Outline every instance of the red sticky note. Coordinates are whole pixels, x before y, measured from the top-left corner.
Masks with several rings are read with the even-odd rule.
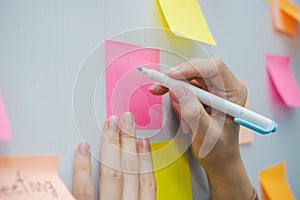
[[[141,66],[157,70],[159,71],[160,56],[160,51],[156,49],[148,48],[125,43],[116,41],[106,40],[105,43],[105,59],[106,69],[105,73],[106,81],[106,107],[107,117],[114,115],[120,115],[124,112],[129,111],[133,113],[135,117],[137,129],[158,129],[162,128],[162,97],[152,95],[147,88],[155,82],[137,70],[137,66]]]
[[[1,93],[0,95],[0,140],[7,140],[11,139],[11,132],[8,119],[7,116],[4,104],[2,98]]]
[[[273,27],[278,31],[288,35],[294,36],[297,35],[298,31],[298,22],[292,17],[286,13],[281,10],[280,7],[279,0],[272,0],[270,3],[271,12],[272,22]]]
[[[279,94],[287,106],[292,107],[296,107],[300,106],[300,91],[298,87],[297,82],[291,71],[290,66],[290,56],[285,56],[268,54],[267,56],[266,54],[266,65],[269,76]]]

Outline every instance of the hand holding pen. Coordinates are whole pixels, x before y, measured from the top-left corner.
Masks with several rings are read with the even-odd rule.
[[[193,133],[192,150],[195,158],[204,168],[208,177],[211,199],[227,199],[236,200],[245,199],[253,200],[257,199],[256,191],[253,188],[247,176],[239,151],[238,137],[239,135],[239,125],[234,122],[233,118],[221,112],[215,112],[215,110],[207,110],[191,91],[179,85],[170,88],[169,93],[172,105],[174,109],[178,114],[191,128]],[[152,169],[151,148],[147,139],[143,139],[136,143],[135,132],[135,122],[131,123],[131,129],[125,133],[121,127],[123,122],[135,120],[126,113],[121,116],[121,120],[113,116],[106,121],[103,132],[101,156],[101,164],[99,190],[99,199],[107,199],[122,200],[120,199],[152,200],[156,199],[156,185]],[[219,96],[224,97],[237,104],[244,106],[247,98],[247,88],[239,82],[221,60],[217,58],[201,59],[197,58],[189,62],[183,63],[179,67],[173,68],[166,74],[175,79],[185,78],[198,87],[208,90]],[[78,148],[75,154],[73,188],[73,193],[78,200],[84,199],[87,200],[94,199],[94,189],[91,176],[91,160],[90,149],[87,143],[83,145],[88,149],[82,148],[82,143]],[[199,158],[198,153],[201,148],[208,142],[215,139],[215,136],[221,133],[211,151],[204,158]],[[132,163],[133,171],[138,166],[142,169],[148,169],[147,173],[131,174],[124,173],[122,166],[127,163]],[[169,89],[165,88],[158,84],[154,84],[150,89],[153,94],[160,95],[167,93]],[[123,153],[134,152],[133,157],[124,157]],[[111,167],[102,165],[104,163],[112,163]],[[139,152],[143,152],[145,157],[140,157]],[[120,151],[115,151],[116,146]],[[126,121],[124,117],[128,117]],[[127,190],[131,188],[135,190]]]
[[[243,165],[239,150],[239,124],[234,122],[234,118],[221,112],[214,110],[207,112],[206,108],[191,91],[185,87],[178,85],[173,86],[168,89],[160,84],[156,83],[149,88],[152,93],[156,95],[163,95],[169,91],[170,100],[173,108],[180,118],[188,124],[193,133],[193,137],[191,149],[195,158],[204,168],[208,177],[211,192],[214,196],[211,199],[235,199],[233,195],[241,196],[241,193],[249,197],[252,188]],[[241,106],[245,105],[247,98],[247,88],[234,76],[221,59],[214,57],[205,59],[196,58],[188,62],[183,63],[176,67],[172,68],[165,74],[174,79],[184,79],[189,81],[189,83],[202,89],[207,90],[220,97],[225,98],[229,101]],[[201,157],[201,147],[204,152]],[[224,194],[228,194],[228,198],[224,197]],[[239,177],[237,180],[233,177]]]

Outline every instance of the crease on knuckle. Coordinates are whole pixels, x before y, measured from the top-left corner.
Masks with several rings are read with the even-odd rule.
[[[114,145],[119,145],[119,138],[117,134],[110,134],[112,135],[105,134],[104,136],[106,137],[104,137],[106,141],[107,142]]]
[[[117,170],[106,167],[104,167],[100,170],[102,170],[101,173],[101,175],[106,177],[110,179],[110,180],[117,181],[121,181],[122,179],[122,172]]]
[[[246,85],[242,84],[242,90],[241,88],[243,96],[245,97],[244,104],[245,104],[248,97],[248,87]]]
[[[147,190],[156,191],[157,189],[156,181],[155,180],[153,176],[153,174],[149,173],[148,173],[143,176],[145,176],[141,181],[142,186],[141,189],[143,190]]]
[[[75,171],[73,172],[78,174],[80,173],[89,174],[90,172],[90,168],[89,164],[85,163],[87,164],[80,163],[82,164],[79,164],[75,166]]]
[[[77,200],[92,200],[94,198],[93,193],[93,187],[88,187],[86,184],[86,186],[79,188],[74,194],[74,195],[76,199]]]

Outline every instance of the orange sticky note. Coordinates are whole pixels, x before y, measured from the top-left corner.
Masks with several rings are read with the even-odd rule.
[[[293,3],[286,0],[279,0],[279,4],[280,10],[281,10],[293,18],[298,21],[300,21],[300,16],[298,7],[294,4]]]
[[[243,126],[240,126],[239,140],[239,144],[245,144],[252,143],[254,140],[253,134],[252,130],[249,129]],[[245,106],[247,108],[249,108],[249,96],[248,96]],[[247,86],[247,81],[243,80],[241,80],[242,83]]]
[[[169,140],[158,142],[151,143],[153,155],[154,172],[157,186],[157,200],[192,200],[192,189],[188,156],[187,152],[184,152],[180,147],[184,146],[187,142],[183,139],[178,139],[176,140]]]
[[[280,9],[279,0],[272,0],[272,2],[270,2],[271,15],[272,19],[272,24],[274,28],[278,31],[291,36],[296,36],[298,32],[298,22],[293,18],[286,13],[284,12]]]
[[[11,200],[54,200],[52,199],[61,200],[75,200],[69,191],[60,179],[57,173],[58,156],[40,156],[38,157],[0,157],[0,199]]]
[[[286,180],[285,163],[283,162],[280,163],[259,172],[259,176],[260,182],[262,189],[262,195],[264,198],[264,200],[295,200],[295,198],[289,186],[287,179]]]
[[[2,98],[1,93],[0,95],[0,140],[7,140],[11,139],[11,132],[8,119],[7,116],[4,104]]]

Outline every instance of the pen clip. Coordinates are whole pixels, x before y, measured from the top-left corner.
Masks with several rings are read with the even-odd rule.
[[[239,117],[235,117],[234,120],[234,122],[241,125],[253,130],[262,134],[268,134],[272,132],[275,132],[277,129],[278,126],[273,120],[272,123],[269,128],[264,128],[256,124]]]

